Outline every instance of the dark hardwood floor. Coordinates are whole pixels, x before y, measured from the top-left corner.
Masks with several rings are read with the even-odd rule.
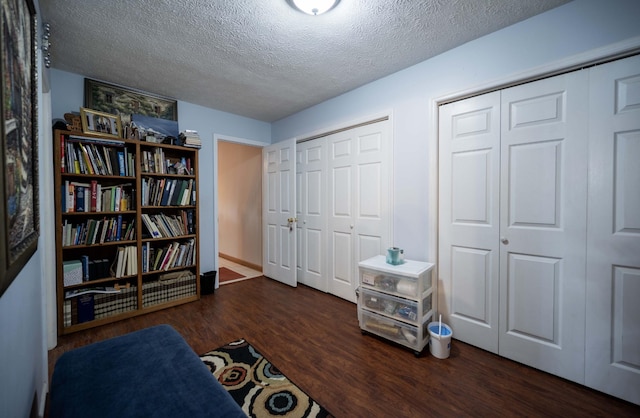
[[[238,338],[245,338],[297,385],[337,417],[523,416],[566,417],[611,417],[640,416],[640,407],[470,346],[454,339],[449,360],[438,360],[426,352],[417,359],[411,351],[361,333],[357,323],[356,305],[301,285],[295,289],[266,278],[257,278],[220,287],[214,294],[203,296],[200,301],[61,337],[56,348],[49,352],[49,373],[61,354],[74,348],[150,326],[165,323],[172,325],[187,341],[197,354],[201,354]]]

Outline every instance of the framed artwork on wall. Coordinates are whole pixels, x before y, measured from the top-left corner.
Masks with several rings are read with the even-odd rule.
[[[3,115],[3,122],[0,128],[2,139],[0,146],[0,159],[3,166],[0,173],[0,295],[2,295],[37,249],[39,233],[37,101],[36,22],[35,8],[32,0],[3,0],[2,4],[0,53],[2,57],[0,76],[2,83],[0,107]]]
[[[85,79],[85,100],[84,107],[90,109],[120,116],[123,127],[130,127],[133,114],[172,121],[178,121],[177,101],[137,90],[122,87],[86,78]]]

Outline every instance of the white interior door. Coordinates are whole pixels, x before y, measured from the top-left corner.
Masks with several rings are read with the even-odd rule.
[[[457,339],[494,353],[498,353],[499,208],[500,144],[500,92],[494,92],[441,106],[439,112],[439,271],[440,277],[438,306],[445,322],[451,325]]]
[[[500,290],[500,326],[499,353],[503,356],[577,382],[584,382],[586,215],[587,194],[588,70],[583,70],[502,90],[501,143]]]
[[[329,293],[354,302],[358,278],[357,271],[358,262],[376,255],[383,254],[391,244],[391,222],[392,215],[389,195],[391,180],[390,164],[392,147],[388,121],[383,121],[327,136],[328,148],[329,202],[328,235]]]
[[[640,162],[640,55],[592,68],[590,76],[590,120],[589,149],[589,213],[587,247],[586,371],[585,383],[594,388],[640,405]]]
[[[327,276],[327,242],[326,238],[327,232],[327,161],[326,142],[325,137],[310,141],[297,144],[296,152],[297,222],[297,280],[301,283],[322,291],[327,292],[328,285]]]
[[[295,139],[275,143],[263,149],[263,272],[265,276],[295,287],[297,283],[296,278],[296,238],[295,225],[296,209],[295,166],[296,146]]]

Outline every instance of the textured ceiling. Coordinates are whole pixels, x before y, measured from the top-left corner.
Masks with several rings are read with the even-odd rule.
[[[40,0],[42,21],[51,24],[52,67],[109,82],[268,122],[274,121],[422,61],[467,42],[568,2],[561,0],[343,0],[327,14],[315,17],[293,10],[285,0]]]

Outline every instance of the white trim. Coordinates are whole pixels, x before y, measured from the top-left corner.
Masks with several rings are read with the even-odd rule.
[[[226,135],[218,134],[214,133],[213,138],[216,145],[218,140],[222,141],[242,144],[247,145],[260,147],[262,148],[271,144],[263,142],[243,138]]]
[[[365,116],[356,118],[348,121],[340,122],[330,126],[321,128],[295,136],[296,142],[303,141],[307,138],[317,137],[331,132],[345,129],[355,125],[359,125],[379,119],[384,118],[392,119],[393,110],[388,110],[386,111],[378,112]]]
[[[438,243],[439,237],[438,224],[439,220],[438,207],[439,192],[438,188],[439,180],[438,152],[439,134],[438,117],[440,105],[482,93],[498,90],[506,87],[577,69],[586,66],[640,52],[640,35],[626,40],[567,57],[523,71],[466,88],[462,90],[430,99],[429,104],[429,124],[431,128],[431,136],[432,140],[428,141],[429,163],[429,202],[428,211],[429,241],[428,260],[435,260],[435,277],[439,282],[438,253]],[[436,297],[436,309],[438,297]]]
[[[42,386],[39,398],[38,412],[40,418],[45,416],[46,403],[48,391],[48,382],[46,381],[42,383]],[[47,381],[48,379],[48,371],[46,375],[47,377]]]
[[[626,40],[603,47],[566,57],[550,63],[542,65],[504,77],[500,77],[465,89],[438,97],[434,101],[438,105],[471,96],[508,87],[516,84],[520,84],[574,70],[599,63],[603,61],[611,60],[635,53],[640,53],[640,35]]]
[[[218,256],[219,250],[219,221],[218,198],[218,182],[219,178],[218,173],[218,145],[219,141],[235,143],[243,145],[252,146],[263,148],[271,144],[253,140],[214,133],[213,136],[213,180],[214,190],[213,205],[214,227],[214,239],[213,248],[215,256],[214,259],[214,270],[219,270],[220,265]],[[220,285],[218,275],[216,275],[216,281],[213,289],[218,289]]]

